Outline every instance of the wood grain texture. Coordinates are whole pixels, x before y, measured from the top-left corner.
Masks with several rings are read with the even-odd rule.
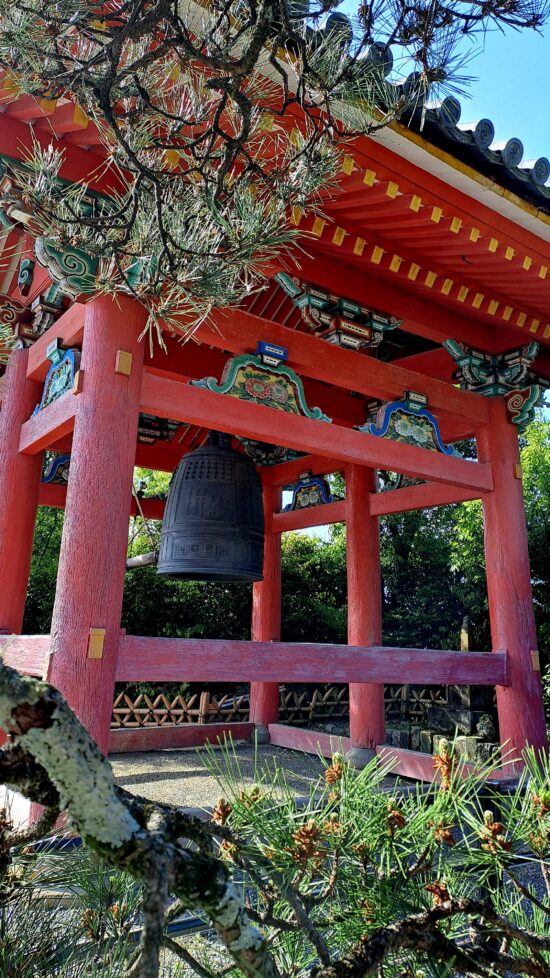
[[[319,755],[329,758],[335,753],[344,753],[352,746],[348,737],[339,737],[278,723],[271,723],[268,728],[270,745],[302,751]]]
[[[481,494],[475,490],[462,487],[440,484],[427,483],[419,485],[370,494],[370,511],[373,516],[381,516],[461,502],[479,498]]]
[[[515,469],[520,460],[516,427],[508,422],[504,399],[490,399],[490,424],[479,434],[478,449],[483,460],[491,460],[496,490],[483,498],[486,570],[491,630],[493,647],[507,650],[509,656],[510,684],[507,689],[496,689],[501,743],[506,743],[519,754],[526,743],[538,747],[547,747],[547,741],[540,672],[533,671],[531,651],[538,648],[535,627],[525,513],[521,480],[516,478]]]
[[[281,538],[279,533],[275,532],[273,513],[281,507],[282,493],[281,487],[273,487],[273,470],[265,467],[262,471],[264,518],[265,525],[263,581],[254,583],[253,592],[251,634],[252,640],[260,642],[275,642],[280,639],[281,627]],[[267,727],[269,723],[277,721],[279,710],[279,681],[265,682],[251,682],[250,693],[250,720],[256,724]]]
[[[81,394],[75,395],[71,392],[67,392],[47,406],[37,414],[28,418],[21,427],[19,445],[19,452],[26,455],[36,455],[51,447],[56,441],[72,432],[74,428],[77,405],[77,401]]]
[[[419,649],[404,649],[378,646],[368,647],[307,643],[162,638],[122,635],[116,678],[120,681],[199,681],[242,682],[254,681],[343,683],[350,682],[460,684],[486,685],[507,683],[507,656],[503,653],[468,653]]]
[[[50,649],[50,635],[22,635],[4,636],[0,635],[0,646],[2,662],[24,674],[41,678],[45,671],[45,659]]]
[[[11,355],[4,378],[4,393],[0,417],[0,629],[17,634],[21,632],[32,551],[35,521],[39,495],[42,461],[42,454],[24,455],[19,453],[20,432],[41,396],[41,385],[26,379],[28,350],[14,350]]]
[[[353,646],[381,645],[382,641],[382,605],[378,521],[369,511],[369,499],[376,487],[377,475],[374,470],[354,465],[346,468],[346,531],[348,610],[348,643]],[[385,739],[384,691],[382,684],[349,684],[350,740],[352,747],[373,748]]]
[[[55,602],[53,613],[48,679],[59,689],[103,750],[107,751],[120,632],[120,615],[122,600],[143,359],[143,345],[137,338],[143,326],[145,312],[134,300],[118,295],[115,301],[108,297],[97,298],[87,305],[81,366],[86,378],[83,393],[74,399],[77,405],[71,460],[71,475],[68,487]],[[87,659],[89,628],[106,628],[103,659]],[[133,369],[130,377],[114,374],[116,350],[121,348],[133,353]]]
[[[233,434],[284,445],[309,454],[324,454],[341,462],[387,469],[430,480],[458,485],[482,491],[492,489],[492,474],[489,466],[443,455],[420,448],[280,411],[156,376],[145,372],[142,391],[141,408],[144,412],[205,427],[216,428]]]
[[[108,754],[119,753],[143,752],[166,749],[182,749],[199,747],[209,743],[215,746],[229,739],[235,741],[251,739],[255,727],[253,723],[236,723],[188,724],[159,727],[145,727],[133,729],[110,730]]]

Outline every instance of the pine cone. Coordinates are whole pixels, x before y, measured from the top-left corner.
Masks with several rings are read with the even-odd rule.
[[[223,826],[226,822],[232,810],[232,806],[225,798],[221,797],[218,801],[213,811],[211,819],[214,823]]]
[[[445,879],[425,885],[424,889],[432,895],[432,905],[436,907],[450,900],[450,896]]]

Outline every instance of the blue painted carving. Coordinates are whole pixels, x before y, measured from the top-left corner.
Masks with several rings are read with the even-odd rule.
[[[291,502],[284,507],[283,512],[288,512],[314,506],[328,504],[336,500],[332,493],[327,479],[321,476],[311,476],[300,480],[298,483],[285,487],[286,490],[291,490],[293,494]]]
[[[436,418],[426,407],[417,403],[409,397],[405,396],[402,400],[384,404],[379,408],[374,421],[369,421],[356,429],[362,432],[442,453],[448,456],[461,457],[454,447],[443,443]]]
[[[42,483],[47,484],[56,484],[67,485],[69,477],[70,454],[53,454],[45,466],[42,476]]]
[[[64,350],[56,348],[46,353],[52,364],[45,378],[42,398],[32,414],[37,413],[68,392],[73,390],[77,372],[79,368],[81,355],[79,350],[75,349]]]

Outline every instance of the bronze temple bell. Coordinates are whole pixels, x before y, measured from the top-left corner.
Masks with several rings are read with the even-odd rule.
[[[170,487],[163,520],[157,573],[164,576],[194,580],[244,582],[263,580],[264,522],[261,480],[254,464],[247,456],[230,447],[229,436],[211,431],[208,444],[189,453],[181,461],[174,474]]]

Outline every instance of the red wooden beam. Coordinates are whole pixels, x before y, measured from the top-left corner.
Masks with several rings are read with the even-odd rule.
[[[161,638],[122,635],[117,668],[117,681],[145,681],[153,679],[160,682],[185,681],[247,682],[251,681],[280,682],[322,682],[343,683],[352,682],[508,685],[507,653],[469,653],[415,649],[279,642],[263,642]]]
[[[116,191],[120,193],[126,189],[126,185],[118,169],[106,159],[105,155],[72,146],[68,152],[64,142],[56,138],[52,131],[34,129],[22,122],[8,116],[3,115],[0,130],[0,153],[24,162],[33,151],[33,141],[37,142],[44,150],[50,146],[64,154],[59,176],[68,181],[78,183],[86,183],[90,189],[108,195]]]
[[[311,454],[298,459],[278,464],[273,467],[273,486],[284,486],[289,485],[297,481],[301,473],[310,472],[314,475],[323,475],[342,471],[343,465],[341,461],[322,456]]]
[[[455,414],[462,418],[485,424],[488,417],[487,401],[479,395],[460,390],[452,385],[413,371],[341,348],[332,346],[315,336],[293,330],[238,309],[214,310],[211,316],[212,327],[204,325],[197,330],[196,337],[206,344],[228,349],[235,353],[254,352],[258,339],[264,339],[283,346],[289,350],[289,363],[298,373],[372,397],[390,400],[400,398],[407,389],[428,394],[430,408],[436,413]],[[369,293],[364,289],[362,301],[369,303]],[[338,280],[340,289],[340,273],[346,271],[343,266],[338,268]],[[463,337],[460,331],[446,335]],[[342,281],[342,294],[348,294]],[[406,294],[406,303],[412,299]],[[433,304],[429,306],[433,315]]]
[[[273,528],[275,532],[280,533],[345,521],[346,515],[346,507],[345,500],[288,512],[274,513],[273,518]]]
[[[240,722],[229,723],[187,724],[133,728],[111,729],[109,743],[109,754],[118,753],[141,752],[169,749],[184,749],[200,747],[208,743],[215,746],[222,745],[225,740],[249,740],[252,736],[255,727],[254,723]]]
[[[30,348],[27,375],[30,378],[43,381],[52,363],[46,358],[46,349],[54,339],[59,339],[64,347],[68,347],[82,344],[86,306],[76,302],[65,312],[60,317]]]
[[[64,509],[66,501],[67,487],[59,484],[47,484],[43,483],[40,488],[39,505],[59,509]],[[143,498],[140,503],[141,509],[145,518],[155,520],[162,520],[165,506],[165,501],[160,499],[151,499]],[[131,511],[132,516],[141,515],[136,502],[135,498],[132,498]]]
[[[372,515],[382,516],[462,502],[480,498],[479,494],[474,490],[456,486],[428,483],[372,494],[370,498],[370,511]]]
[[[441,778],[439,772],[435,770],[433,755],[401,748],[396,748],[385,745],[378,745],[376,751],[382,762],[392,764],[391,774],[431,783],[433,781],[439,782]],[[515,780],[521,772],[523,764],[506,763],[503,767],[493,770],[487,769],[487,780],[503,782]],[[479,772],[479,765],[464,763],[461,767],[461,772],[466,777],[475,771]]]
[[[45,665],[44,661],[49,651],[50,635],[20,635],[16,636],[0,635],[0,649],[2,660],[5,664],[17,670],[22,673],[41,678],[45,673]]]
[[[19,452],[32,455],[50,447],[53,443],[73,430],[75,421],[76,397],[70,393],[66,393],[35,415],[22,425],[19,446]]]
[[[217,428],[233,434],[282,445],[311,454],[324,452],[332,458],[377,468],[382,468],[436,481],[460,485],[485,492],[493,487],[490,467],[374,436],[339,426],[316,421],[199,388],[150,375],[146,371],[143,382],[141,408],[145,412],[210,428]]]
[[[352,744],[348,737],[340,737],[278,723],[271,723],[268,727],[270,745],[291,749],[323,756],[329,758],[335,753],[346,753]]]

